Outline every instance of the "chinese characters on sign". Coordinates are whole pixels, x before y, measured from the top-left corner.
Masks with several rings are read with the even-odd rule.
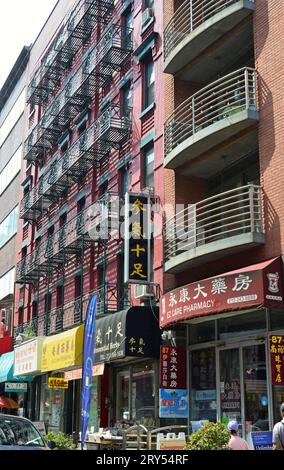
[[[269,307],[279,307],[283,306],[283,291],[281,281],[282,277],[281,258],[276,258],[266,262],[236,271],[223,274],[215,277],[192,283],[174,290],[166,294],[162,298],[162,303],[160,323],[161,328],[173,322],[204,315],[212,314],[225,311],[248,308],[261,305]]]
[[[169,389],[186,389],[186,353],[185,348],[180,347],[166,346],[161,346],[160,351],[160,388]]]
[[[125,282],[139,283],[146,284],[150,282],[150,275],[151,223],[151,204],[150,197],[139,194],[127,194],[125,202]]]
[[[271,335],[270,338],[270,355],[271,359],[272,381],[272,385],[284,385],[284,336],[278,335]]]
[[[68,389],[68,380],[67,382],[64,378],[50,377],[48,379],[48,388],[51,389]]]

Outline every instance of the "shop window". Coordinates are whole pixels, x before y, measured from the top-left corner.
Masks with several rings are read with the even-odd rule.
[[[215,339],[215,321],[207,321],[207,322],[195,324],[190,324],[189,329],[190,341],[190,345],[201,343],[203,343],[216,340]]]
[[[143,188],[154,188],[154,147],[153,143],[149,145],[143,150],[142,161],[142,182]]]
[[[266,329],[266,314],[264,309],[259,311],[251,312],[248,314],[245,313],[230,317],[220,319],[218,321],[219,339],[226,339],[237,336],[241,336],[246,335],[250,332],[250,334],[258,332]]]
[[[270,312],[270,329],[273,330],[284,329],[284,311],[281,309],[272,309]]]
[[[216,371],[215,348],[209,348],[207,349],[203,349],[191,352],[190,361],[190,391],[191,389],[190,398],[190,420],[205,420],[216,421],[217,404],[216,381]]]
[[[118,371],[116,376],[117,386],[117,395],[116,418],[118,422],[122,420],[124,421],[136,422],[136,423],[151,427],[156,425],[156,415],[155,402],[156,390],[154,365],[150,362],[135,364],[134,365]]]

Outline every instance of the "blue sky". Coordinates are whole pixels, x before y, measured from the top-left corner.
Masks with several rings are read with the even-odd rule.
[[[57,1],[57,0],[7,0],[1,1],[0,10],[0,89],[5,81],[18,56],[24,45],[29,45],[34,41]]]

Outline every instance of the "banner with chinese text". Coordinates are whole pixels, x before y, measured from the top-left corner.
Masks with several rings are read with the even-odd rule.
[[[169,346],[161,346],[160,351],[160,388],[171,389],[187,389],[186,378],[186,352],[185,348],[181,347]]]
[[[284,336],[280,335],[271,335],[270,338],[270,354],[271,362],[272,384],[275,385],[284,385]]]

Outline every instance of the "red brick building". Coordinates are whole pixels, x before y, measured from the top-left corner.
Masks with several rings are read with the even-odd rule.
[[[234,0],[178,2],[164,1],[165,20],[164,43],[165,96],[165,196],[167,201],[187,205],[178,209],[174,218],[168,218],[165,228],[165,272],[168,277],[167,295],[163,296],[160,321],[162,327],[175,330],[176,325],[187,334],[189,420],[207,419],[227,421],[236,418],[241,426],[243,436],[249,438],[250,432],[271,429],[279,414],[278,406],[284,399],[283,355],[275,365],[271,343],[277,332],[282,343],[284,320],[282,287],[283,229],[283,173],[282,169],[283,127],[282,98],[283,94],[281,41],[283,5],[281,1],[244,1]],[[261,273],[259,280],[253,280],[256,272]]]
[[[163,253],[161,240],[153,241],[152,281],[156,289],[129,286],[124,283],[124,242],[122,237],[113,237],[110,224],[120,222],[124,196],[127,191],[156,195],[163,204],[164,187],[163,176],[163,59],[162,52],[163,6],[161,1],[144,1],[82,0],[78,2],[63,0],[58,2],[31,49],[29,83],[27,89],[26,126],[24,157],[25,163],[22,177],[23,197],[21,202],[16,283],[15,336],[29,332],[38,336],[58,336],[61,332],[80,325],[84,320],[89,299],[92,293],[96,293],[98,301],[97,318],[116,318],[115,313],[133,306],[142,316],[141,304],[155,321],[157,334],[155,341],[159,347],[158,321],[154,316],[158,287],[163,288]],[[158,380],[157,360],[154,356],[144,360],[141,352],[134,360],[122,364],[108,360],[96,378],[93,407],[93,427],[106,426],[120,419],[131,421],[137,419],[145,424],[150,418],[157,421]],[[80,371],[76,380],[70,380],[69,390],[55,399],[47,387],[48,373],[35,378],[31,399],[37,398],[30,411],[36,418],[46,421],[51,429],[80,430]],[[133,382],[137,388],[137,401],[131,402],[128,392]],[[109,237],[93,237],[90,230],[106,229]],[[51,400],[55,405],[54,412],[45,408],[45,403]],[[98,201],[101,212],[96,216],[92,205]],[[63,373],[60,367],[49,374]],[[154,388],[157,393],[153,396],[148,394]]]

